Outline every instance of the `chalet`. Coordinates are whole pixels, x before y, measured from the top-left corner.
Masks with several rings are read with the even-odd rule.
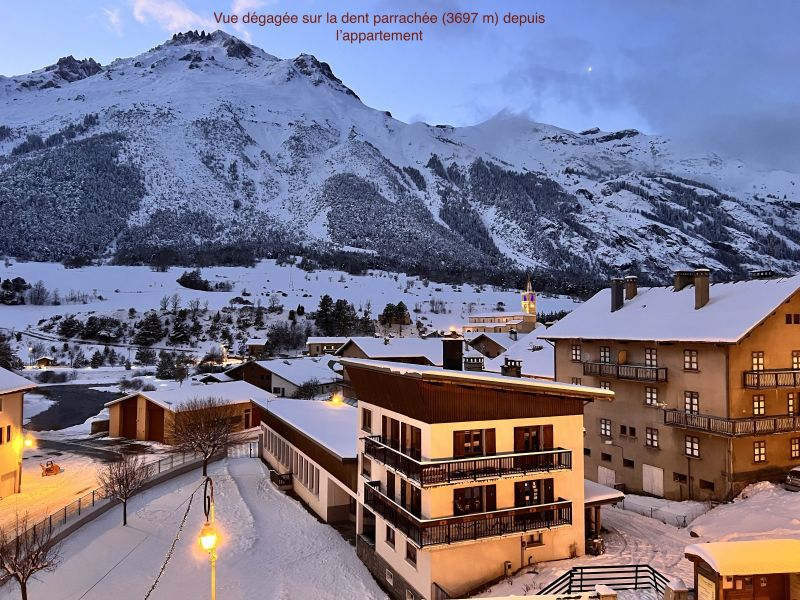
[[[307,339],[306,347],[309,356],[320,356],[324,354],[333,354],[346,343],[350,339],[347,337],[331,337],[311,336]]]
[[[250,338],[245,341],[246,355],[252,357],[258,357],[264,354],[268,340],[267,338]]]
[[[261,415],[268,401],[274,399],[274,395],[244,381],[202,385],[185,385],[176,389],[159,391],[140,391],[121,397],[106,404],[109,412],[109,437],[122,437],[130,439],[155,441],[168,444],[172,442],[170,431],[175,415],[187,402],[213,397],[234,407],[236,421],[235,430],[249,429],[261,422]]]
[[[46,368],[54,366],[58,363],[55,358],[50,356],[43,356],[36,359],[35,364],[36,368]]]
[[[507,333],[497,333],[469,332],[462,334],[468,345],[473,348],[486,358],[492,359],[507,351],[517,340],[517,333],[515,331]]]
[[[638,288],[636,277],[614,278],[610,289],[602,290],[538,336],[555,344],[555,380],[613,390],[617,400],[610,405],[586,407],[585,463],[586,477],[608,485],[671,499],[724,500],[732,497],[750,483],[767,479],[781,480],[790,468],[800,464],[800,276],[777,278],[758,272],[750,280],[711,284],[708,269],[675,272],[674,286]]]
[[[20,492],[21,482],[23,441],[23,413],[24,393],[38,387],[34,383],[10,371],[0,368],[0,498]]]
[[[298,389],[305,384],[314,382],[318,387],[317,394],[329,393],[336,389],[342,378],[337,366],[338,358],[326,355],[318,357],[301,357],[289,359],[278,359],[246,362],[227,370],[225,374],[234,379],[248,382],[281,397],[293,397],[298,393]]]

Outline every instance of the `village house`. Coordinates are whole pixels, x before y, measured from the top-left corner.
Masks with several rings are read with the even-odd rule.
[[[307,351],[309,356],[320,356],[324,354],[332,354],[339,350],[349,339],[348,337],[331,337],[309,336],[306,343]]]
[[[260,388],[243,381],[235,381],[228,383],[215,383],[204,385],[185,385],[175,389],[159,391],[138,391],[116,399],[106,404],[109,412],[109,436],[140,440],[154,441],[168,444],[172,443],[171,429],[176,414],[187,402],[209,398],[215,398],[226,404],[233,406],[235,422],[234,431],[249,429],[258,425],[261,421],[264,408],[269,400],[274,399],[274,395]]]
[[[521,312],[516,312],[494,311],[496,312],[468,315],[468,322],[460,327],[463,334],[475,332],[482,333],[527,333],[533,331],[537,322],[536,296],[529,278],[526,289],[521,295]]]
[[[295,397],[303,386],[307,384],[314,384],[316,394],[324,394],[332,392],[338,388],[342,378],[338,365],[338,358],[325,355],[318,357],[302,357],[287,359],[277,359],[245,362],[226,371],[225,375],[236,380],[242,380],[282,397]]]
[[[611,288],[601,291],[539,336],[555,344],[555,380],[613,390],[617,396],[614,404],[586,406],[585,462],[586,477],[608,485],[673,499],[723,500],[733,497],[749,483],[766,479],[781,480],[790,468],[800,464],[800,416],[798,412],[800,374],[800,276],[774,279],[769,272],[754,273],[750,280],[710,285],[709,270],[676,271],[673,286],[638,289],[636,278],[613,279]]]
[[[36,388],[36,384],[6,369],[0,368],[0,499],[13,494],[20,492],[21,481],[23,442],[23,412],[24,396],[26,392]]]
[[[611,391],[496,374],[462,371],[462,339],[442,339],[444,367],[355,359],[342,359],[358,400],[360,441],[357,528],[357,553],[394,599],[461,597],[477,587],[535,562],[583,555],[587,531],[586,514],[595,515],[598,505],[620,499],[614,490],[600,488],[613,496],[592,495],[592,507],[585,506],[582,441],[584,405],[614,399]]]
[[[246,355],[250,357],[258,357],[265,353],[266,346],[268,343],[268,338],[248,338],[245,342]]]
[[[468,332],[463,334],[466,343],[485,357],[490,359],[494,358],[507,351],[519,339],[516,330],[505,333],[496,333]]]

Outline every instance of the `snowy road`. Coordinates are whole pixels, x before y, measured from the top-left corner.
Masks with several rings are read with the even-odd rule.
[[[332,528],[318,521],[299,504],[273,488],[264,467],[257,459],[241,458],[222,461],[209,467],[214,480],[216,516],[220,532],[219,558],[217,565],[218,596],[227,600],[258,598],[282,600],[296,598],[377,600],[385,597],[349,544]],[[198,470],[144,492],[132,500],[128,527],[122,527],[120,509],[115,509],[83,527],[66,541],[62,551],[65,560],[55,572],[45,574],[31,585],[30,596],[41,600],[122,600],[143,598],[158,572],[177,531],[193,492],[188,518],[174,554],[150,600],[208,597],[209,560],[199,547],[197,536],[203,522],[201,478]],[[18,598],[18,590],[10,585],[0,589],[0,600]]]

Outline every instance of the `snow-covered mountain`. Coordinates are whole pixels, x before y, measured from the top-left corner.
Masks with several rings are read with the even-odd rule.
[[[121,262],[239,262],[243,256],[274,256],[299,251],[314,260],[385,267],[432,275],[485,275],[516,267],[559,278],[579,278],[625,270],[660,275],[677,266],[702,263],[733,275],[751,267],[797,272],[800,261],[800,174],[776,171],[762,172],[716,156],[685,157],[666,139],[629,130],[608,133],[594,129],[578,133],[504,114],[470,128],[403,122],[367,106],[323,63],[308,54],[284,61],[219,30],[212,34],[185,33],[140,55],[102,66],[91,59],[62,58],[54,65],[26,75],[0,79],[0,253],[41,260],[105,256]]]

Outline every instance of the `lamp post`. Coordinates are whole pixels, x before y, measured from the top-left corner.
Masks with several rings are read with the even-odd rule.
[[[19,435],[16,436],[12,445],[17,454],[18,460],[17,493],[21,492],[22,475],[23,463],[22,465],[23,455],[23,451],[27,448],[33,448],[33,439],[30,435],[26,436],[20,431]]]
[[[216,596],[216,572],[215,574],[217,556],[216,552],[217,538],[217,532],[215,528],[214,515],[213,482],[210,477],[206,477],[204,488],[204,510],[206,521],[201,530],[199,540],[202,548],[209,554],[211,570],[211,600],[215,600]]]

